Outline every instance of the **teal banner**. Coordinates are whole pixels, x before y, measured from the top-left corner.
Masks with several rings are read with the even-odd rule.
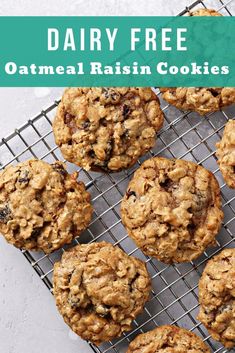
[[[36,86],[156,86],[160,87],[191,86],[206,87],[235,86],[235,19],[231,17],[0,17],[0,86],[5,87]]]

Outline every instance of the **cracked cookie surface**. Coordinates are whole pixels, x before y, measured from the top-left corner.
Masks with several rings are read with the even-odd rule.
[[[54,267],[54,294],[57,306],[66,323],[70,326],[72,330],[84,339],[89,340],[98,345],[103,342],[110,340],[121,335],[122,333],[131,329],[131,323],[142,310],[145,303],[148,299],[151,287],[149,275],[143,262],[126,254],[120,249],[106,242],[79,245],[64,253],[61,262],[56,263]]]
[[[87,170],[102,171],[119,171],[133,165],[137,160],[141,156],[154,146],[155,142],[156,132],[162,127],[163,121],[163,114],[161,110],[158,98],[150,88],[69,88],[65,90],[53,124],[53,129],[56,143],[60,148],[65,159],[78,165]]]
[[[216,144],[217,149],[216,153],[218,160],[219,167],[225,181],[230,188],[235,188],[235,120],[229,120],[225,126],[224,132],[221,141]]]
[[[129,236],[133,238],[137,245],[145,254],[155,257],[161,261],[166,263],[183,262],[188,262],[200,256],[207,247],[215,244],[215,237],[220,228],[223,217],[223,213],[221,210],[221,202],[219,185],[216,179],[212,173],[204,168],[192,162],[155,157],[145,161],[135,173],[133,178],[128,185],[127,191],[122,201],[121,210],[122,221],[127,230]]]
[[[225,347],[230,348],[235,347],[235,249],[225,249],[208,261],[201,278],[199,282],[199,295],[200,311],[198,317],[198,319],[202,322],[214,339],[220,341]]]
[[[127,353],[192,353],[210,353],[210,351],[206,344],[199,337],[193,333],[185,329],[174,326],[168,325],[164,325],[146,333],[138,335],[130,344]]]
[[[163,99],[177,108],[184,111],[194,111],[202,115],[217,111],[224,107],[235,103],[235,88],[231,87],[215,88],[206,88],[198,87],[200,88],[190,87],[179,87],[177,88],[161,88],[160,90],[162,94]],[[223,16],[214,10],[208,9],[201,9],[189,13],[189,16]]]
[[[57,162],[51,165],[41,160],[28,160],[15,166],[11,165],[5,168],[0,174],[0,231],[8,242],[19,248],[30,250],[42,250],[48,254],[67,243],[71,242],[73,238],[79,235],[88,225],[90,221],[92,213],[92,207],[90,203],[90,196],[83,183],[77,181],[77,173],[72,174],[68,174],[63,163]]]

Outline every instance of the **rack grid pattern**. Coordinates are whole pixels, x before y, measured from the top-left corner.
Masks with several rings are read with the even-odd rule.
[[[194,113],[185,113],[165,103],[161,98],[159,91],[155,90],[159,97],[165,114],[165,123],[158,136],[156,146],[132,168],[121,173],[101,174],[79,170],[79,178],[83,180],[92,196],[92,200],[94,207],[94,215],[89,227],[81,236],[73,241],[72,246],[79,242],[84,243],[104,240],[118,246],[130,255],[136,256],[145,261],[152,280],[152,290],[151,297],[142,314],[137,317],[133,324],[133,330],[120,338],[97,347],[88,342],[93,351],[97,353],[125,353],[129,343],[139,332],[145,332],[163,324],[175,324],[186,328],[198,334],[210,347],[214,353],[224,353],[229,351],[211,338],[205,328],[196,318],[198,311],[198,281],[207,260],[226,247],[234,247],[235,211],[235,193],[226,186],[219,171],[216,161],[215,152],[215,144],[221,137],[224,126],[229,119],[235,118],[235,107],[229,107],[220,112],[213,113],[205,117],[200,117]],[[220,184],[225,216],[222,228],[217,238],[217,246],[206,251],[199,259],[186,264],[166,265],[146,256],[139,250],[128,236],[121,222],[119,206],[132,174],[144,160],[156,155],[160,155],[170,158],[181,158],[193,161],[211,170],[217,178]],[[59,150],[54,142],[51,125],[59,100],[26,123],[0,142],[0,169],[12,163],[16,163],[31,158],[37,158],[42,159],[50,163],[56,160],[63,160]],[[61,255],[68,246],[49,255],[26,251],[22,251],[23,254],[48,288],[52,293],[52,282],[53,264],[60,259]],[[225,2],[221,0],[198,0],[183,10],[179,15],[183,15],[190,10],[203,7],[211,7],[218,10],[225,15],[232,15],[233,0]],[[68,172],[76,170],[74,165],[67,163]]]

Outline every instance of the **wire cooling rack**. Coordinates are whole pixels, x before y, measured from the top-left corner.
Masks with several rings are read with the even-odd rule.
[[[217,246],[208,250],[198,259],[189,263],[169,266],[147,257],[139,250],[128,236],[121,222],[119,206],[128,184],[129,180],[138,165],[122,173],[107,174],[89,173],[83,170],[79,170],[79,178],[83,180],[92,196],[92,201],[95,209],[92,221],[88,229],[77,239],[72,244],[105,240],[117,245],[130,255],[134,255],[145,261],[149,272],[152,278],[152,290],[151,297],[142,314],[138,316],[133,325],[133,330],[120,338],[103,344],[99,348],[89,343],[95,353],[122,353],[126,352],[128,344],[138,333],[148,331],[159,325],[166,324],[174,324],[188,329],[199,335],[210,347],[214,353],[224,353],[228,351],[217,342],[213,341],[201,323],[196,320],[198,309],[198,282],[206,262],[212,256],[225,247],[234,247],[235,211],[235,193],[225,185],[218,168],[215,155],[215,144],[221,137],[225,123],[230,119],[235,117],[235,107],[230,107],[222,111],[211,114],[206,117],[200,117],[195,113],[184,113],[162,101],[159,91],[156,91],[160,98],[165,115],[165,123],[158,136],[156,146],[137,163],[141,164],[146,159],[156,155],[172,158],[181,158],[194,161],[213,171],[220,184],[225,216],[223,226],[217,238]],[[58,159],[63,160],[59,150],[55,144],[51,128],[51,122],[54,117],[58,101],[2,140],[0,144],[0,169],[11,163],[16,163],[31,158],[39,158],[51,163]],[[23,254],[52,293],[52,281],[53,264],[59,260],[64,248],[48,255],[26,251],[22,251]],[[179,14],[183,15],[189,10],[204,7],[211,7],[218,10],[225,15],[231,15],[234,4],[231,0],[226,3],[219,0],[207,0],[195,2]],[[68,170],[71,172],[75,170],[75,165],[67,163]]]

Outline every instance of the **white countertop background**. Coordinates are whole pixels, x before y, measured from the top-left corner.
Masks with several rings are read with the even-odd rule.
[[[53,298],[46,287],[19,251],[6,243],[4,239],[0,236],[0,353],[76,353],[80,352],[87,353],[91,352],[88,345],[72,332],[65,324],[57,312]],[[0,0],[0,15],[19,15],[23,16],[30,15],[174,15],[192,2],[187,0],[85,0],[42,0],[38,1],[26,0]],[[48,106],[56,99],[60,97],[62,92],[62,88],[0,88],[0,102],[1,106],[0,121],[0,138],[4,137],[29,119]]]

